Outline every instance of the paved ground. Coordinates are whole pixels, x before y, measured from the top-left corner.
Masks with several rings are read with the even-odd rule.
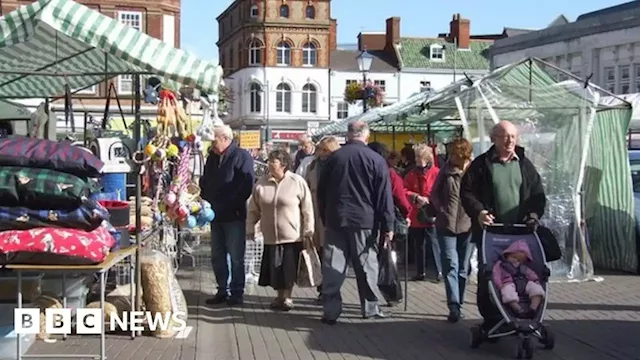
[[[213,291],[213,277],[206,265],[180,271],[181,283],[189,301],[190,324],[194,329],[188,338],[183,340],[168,340],[145,337],[132,340],[125,337],[110,336],[107,341],[109,359],[166,360],[228,360],[359,359],[489,359],[514,358],[515,339],[503,339],[499,344],[486,344],[476,351],[468,347],[468,329],[479,317],[475,309],[474,288],[469,289],[467,298],[472,301],[464,310],[467,320],[455,325],[446,324],[443,285],[431,283],[410,283],[408,312],[402,311],[402,307],[392,310],[389,319],[370,321],[360,319],[354,279],[348,279],[343,290],[346,304],[344,317],[338,325],[330,326],[320,323],[320,308],[314,303],[315,294],[312,290],[300,289],[295,290],[296,309],[287,314],[271,312],[267,307],[274,293],[262,288],[250,288],[244,307],[231,309],[226,307],[212,308],[205,306],[204,301]],[[536,357],[547,359],[581,360],[640,359],[640,344],[636,335],[640,333],[640,276],[605,276],[605,281],[576,284],[551,284],[548,323],[557,334],[557,347],[554,351],[537,350]],[[54,344],[39,342],[31,348],[30,353],[78,353],[97,350],[98,341],[85,338],[73,338]]]

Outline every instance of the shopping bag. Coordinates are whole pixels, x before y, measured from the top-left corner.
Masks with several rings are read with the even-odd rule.
[[[297,285],[304,288],[317,287],[322,283],[322,277],[320,259],[316,249],[312,246],[308,246],[300,252],[297,275]]]
[[[537,230],[537,234],[541,242],[545,255],[546,260],[549,262],[558,260],[562,258],[562,251],[556,238],[551,229],[543,226],[538,226]]]
[[[399,279],[397,265],[397,256],[395,250],[389,245],[382,247],[379,256],[379,270],[378,285],[379,289],[386,301],[391,302],[391,301],[396,302],[401,301],[403,297],[402,292],[402,287]]]

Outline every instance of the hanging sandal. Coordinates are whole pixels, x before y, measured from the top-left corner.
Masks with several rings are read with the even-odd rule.
[[[290,299],[286,299],[282,304],[282,310],[285,311],[289,311],[293,309],[294,307],[293,301]]]

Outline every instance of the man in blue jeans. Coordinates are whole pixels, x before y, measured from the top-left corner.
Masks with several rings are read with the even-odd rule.
[[[246,203],[252,191],[254,180],[254,173],[253,160],[249,152],[237,146],[233,139],[233,132],[228,125],[214,127],[214,137],[200,182],[202,197],[211,203],[216,216],[211,225],[211,262],[218,286],[218,292],[210,299],[205,302],[210,305],[215,304],[227,303],[232,306],[242,304],[245,284],[244,261],[246,238],[245,231],[246,211]],[[231,278],[229,282],[229,269],[227,258],[230,259]]]

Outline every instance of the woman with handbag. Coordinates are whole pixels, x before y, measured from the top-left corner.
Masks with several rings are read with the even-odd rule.
[[[324,227],[321,221],[320,215],[318,211],[318,204],[317,197],[318,181],[325,167],[326,161],[332,153],[340,148],[340,145],[336,137],[332,136],[328,136],[321,139],[316,147],[315,158],[308,166],[305,178],[310,189],[314,208],[315,219],[314,244],[319,254],[322,254],[322,247],[324,243]],[[318,301],[321,301],[322,291],[321,285],[317,287],[318,295]]]
[[[416,162],[416,167],[409,172],[405,177],[404,183],[409,200],[414,204],[410,216],[409,241],[414,244],[415,254],[416,274],[412,280],[417,281],[422,281],[426,280],[427,260],[434,268],[436,281],[441,281],[442,275],[440,252],[440,248],[436,238],[435,227],[435,209],[430,201],[433,185],[439,173],[439,168],[433,164],[433,149],[426,144],[420,144],[415,148]]]
[[[300,255],[306,244],[311,244],[314,233],[314,218],[313,205],[310,190],[305,180],[300,176],[290,171],[292,160],[290,155],[284,150],[274,150],[268,156],[268,172],[256,182],[248,206],[248,213],[246,225],[247,238],[253,240],[255,236],[255,227],[259,220],[264,240],[264,251],[261,265],[259,281],[259,286],[271,286],[279,294],[270,305],[273,310],[290,311],[293,307],[291,296],[293,287],[297,280]]]
[[[464,302],[464,297],[473,249],[471,242],[471,220],[462,206],[460,199],[460,183],[465,171],[471,162],[473,147],[468,140],[461,138],[453,141],[449,146],[449,161],[441,170],[432,191],[431,201],[436,209],[436,229],[439,243],[442,253],[442,260],[446,295],[449,312],[447,320],[452,323],[458,322],[461,317],[461,307]]]

